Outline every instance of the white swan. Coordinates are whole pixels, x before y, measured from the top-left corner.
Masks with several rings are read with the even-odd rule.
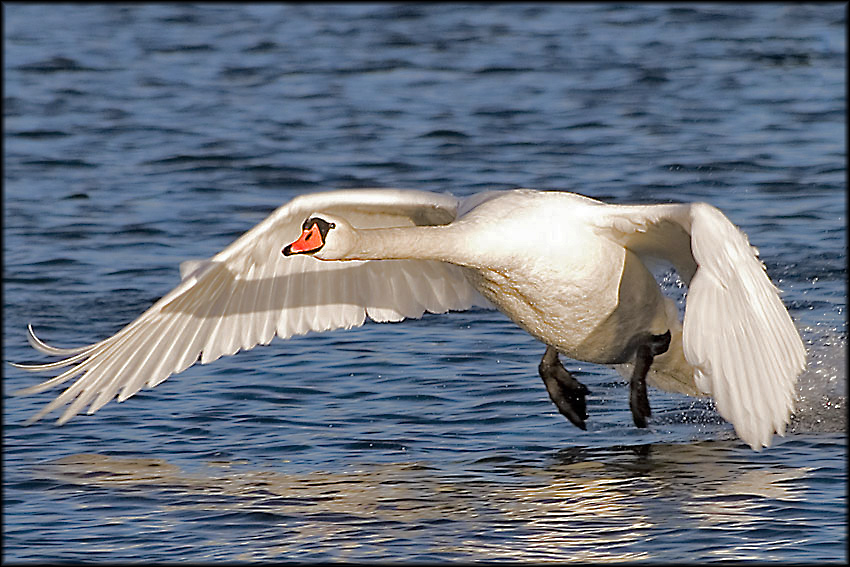
[[[733,424],[738,436],[756,450],[770,445],[774,431],[782,435],[793,411],[795,378],[805,369],[806,351],[789,315],[746,237],[717,209],[705,203],[632,206],[610,205],[573,193],[525,190],[485,192],[460,200],[448,194],[386,189],[367,189],[324,192],[296,197],[209,260],[183,262],[180,283],[138,318],[105,341],[70,350],[46,345],[28,326],[31,346],[44,353],[66,357],[55,363],[16,366],[37,372],[71,367],[52,379],[16,393],[37,393],[77,377],[75,382],[27,423],[69,402],[58,423],[65,423],[87,405],[90,415],[116,396],[122,402],[145,386],[153,387],[199,360],[203,363],[295,334],[363,325],[366,315],[376,321],[389,321],[492,304],[548,347],[538,370],[556,407],[575,424],[584,429],[586,389],[558,361],[559,352],[573,359],[602,364],[632,363],[630,405],[636,425],[644,428],[650,411],[644,383],[691,395],[712,395],[720,415]],[[683,326],[672,299],[665,298],[643,262],[653,257],[671,263],[689,288]]]

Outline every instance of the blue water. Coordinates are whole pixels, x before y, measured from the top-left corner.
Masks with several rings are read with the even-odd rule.
[[[535,370],[544,348],[495,311],[480,310],[298,337],[191,368],[151,390],[59,427],[49,418],[25,428],[22,422],[59,392],[14,398],[9,392],[38,382],[38,376],[4,367],[3,558],[6,562],[243,561],[743,561],[824,562],[846,560],[846,7],[836,4],[628,5],[301,5],[4,5],[4,360],[41,361],[24,339],[27,322],[50,344],[73,346],[107,338],[177,284],[179,261],[212,255],[298,193],[337,188],[387,186],[471,194],[480,190],[518,187],[570,190],[618,203],[706,200],[722,209],[756,244],[807,345],[810,367],[800,380],[798,409],[788,435],[760,454],[748,449],[706,401],[650,390],[654,416],[647,431],[632,426],[626,385],[614,370],[567,361],[591,391],[587,432],[572,427],[553,407]],[[671,274],[659,274],[672,294],[679,291]]]

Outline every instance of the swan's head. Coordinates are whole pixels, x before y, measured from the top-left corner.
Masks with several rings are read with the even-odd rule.
[[[313,256],[323,260],[337,260],[344,259],[353,248],[356,241],[356,235],[353,227],[347,221],[325,214],[320,215],[310,215],[302,225],[302,234],[296,241],[283,248],[282,252],[284,256],[288,256],[300,254]]]

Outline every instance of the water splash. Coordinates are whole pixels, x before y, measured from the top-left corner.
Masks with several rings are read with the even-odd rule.
[[[807,370],[799,377],[797,387],[798,399],[797,406],[791,425],[791,432],[833,432],[846,430],[846,393],[847,389],[846,372],[846,334],[836,329],[804,328],[802,332],[803,337],[808,337],[807,346],[809,356]]]

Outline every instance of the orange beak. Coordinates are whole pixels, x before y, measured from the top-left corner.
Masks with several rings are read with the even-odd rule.
[[[294,242],[286,246],[282,251],[283,255],[288,256],[296,254],[301,254],[315,252],[324,245],[323,237],[317,223],[313,223],[311,227],[304,229],[300,237]]]

